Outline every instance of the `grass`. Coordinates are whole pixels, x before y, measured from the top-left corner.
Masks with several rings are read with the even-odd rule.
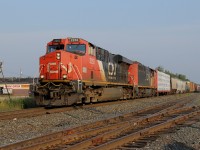
[[[3,111],[21,110],[22,109],[32,108],[36,107],[36,104],[33,97],[11,97],[11,99],[10,99],[7,97],[3,96],[3,98],[1,95],[0,100],[0,109],[1,113]]]

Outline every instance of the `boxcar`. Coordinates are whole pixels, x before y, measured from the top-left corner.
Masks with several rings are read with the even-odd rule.
[[[170,79],[170,75],[167,74],[159,71],[158,70],[156,71],[157,77],[157,94],[160,95],[165,95],[170,93],[171,89],[170,90],[171,86]]]
[[[190,82],[190,92],[194,92],[195,90],[195,83],[194,82]]]
[[[182,93],[186,92],[186,81],[183,81],[179,79],[175,78],[172,77],[171,80],[171,89],[172,93]]]
[[[200,85],[197,85],[196,92],[200,92]]]

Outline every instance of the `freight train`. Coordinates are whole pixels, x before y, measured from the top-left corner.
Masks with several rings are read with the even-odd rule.
[[[113,54],[106,50],[93,44],[92,43],[80,38],[67,38],[63,39],[54,39],[47,44],[45,55],[40,57],[39,64],[39,82],[36,86],[34,93],[37,105],[44,106],[66,106],[81,103],[90,103],[102,101],[112,100],[135,99],[133,98],[147,97],[175,93],[182,93],[189,89],[195,90],[195,87],[186,82],[175,79],[164,73],[146,66],[138,62],[129,59],[119,54]]]

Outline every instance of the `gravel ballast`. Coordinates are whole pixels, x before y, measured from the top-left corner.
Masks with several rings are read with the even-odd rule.
[[[159,136],[155,141],[147,143],[147,144],[145,147],[141,148],[135,148],[135,150],[200,150],[200,122],[199,122],[187,127],[182,127],[178,130],[172,131],[175,133],[167,133],[159,135]]]
[[[17,119],[17,118],[10,120],[5,120],[0,122],[0,146],[1,146],[21,141],[29,139],[43,135],[55,132],[93,122],[104,119],[113,117],[118,116],[122,114],[131,112],[139,110],[169,101],[173,99],[183,97],[189,94],[185,94],[183,95],[165,96],[159,97],[138,99],[132,100],[126,103],[110,105],[92,108],[78,109],[70,111],[60,113],[50,114],[34,117]],[[170,148],[174,146],[179,146],[181,145],[186,147],[193,148],[197,149],[200,144],[200,123],[198,122],[189,127],[184,127],[174,133],[160,135],[155,141],[148,143],[145,147],[141,148],[135,148],[138,149],[162,149],[171,150]],[[191,105],[200,105],[200,94],[197,94],[198,98],[193,101]]]

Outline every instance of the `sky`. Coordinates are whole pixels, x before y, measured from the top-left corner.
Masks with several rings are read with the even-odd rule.
[[[200,69],[199,65],[200,59],[200,0],[97,0],[33,0],[20,0],[16,1],[10,0],[0,0],[0,61],[3,61],[3,71],[5,76],[11,77],[20,77],[20,69],[22,72],[22,77],[37,77],[39,74],[39,57],[45,54],[46,43],[56,38],[77,37],[82,38],[115,54],[120,54],[132,60],[141,62],[143,64],[152,68],[160,66],[169,71],[175,73],[183,74],[193,82],[200,83]]]

